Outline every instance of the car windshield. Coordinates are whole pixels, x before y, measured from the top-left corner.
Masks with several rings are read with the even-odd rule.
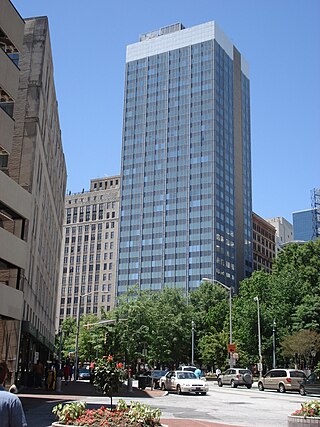
[[[306,376],[304,372],[300,371],[291,371],[290,373],[290,377],[293,378],[305,378]]]
[[[193,372],[184,371],[186,372],[179,373],[177,374],[177,378],[180,379],[193,379],[197,378]]]

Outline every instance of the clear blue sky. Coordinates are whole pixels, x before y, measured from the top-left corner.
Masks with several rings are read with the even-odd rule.
[[[90,179],[120,173],[123,95],[126,45],[137,42],[140,34],[180,21],[187,27],[215,20],[246,58],[250,65],[251,99],[253,210],[262,217],[283,216],[292,222],[292,211],[310,208],[311,202],[310,190],[320,185],[320,0],[164,0],[160,1],[140,0],[120,0],[116,1],[98,0],[13,0],[14,5],[23,17],[48,16],[49,20],[54,62],[56,91],[58,99],[64,151],[66,158],[68,174],[67,191],[78,192],[89,187]]]

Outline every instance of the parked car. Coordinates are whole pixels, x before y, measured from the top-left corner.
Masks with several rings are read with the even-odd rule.
[[[90,373],[89,369],[85,368],[80,368],[78,372],[78,379],[82,380],[85,379],[90,379]]]
[[[147,388],[149,386],[155,388],[155,389],[160,388],[160,378],[165,375],[168,371],[169,370],[152,370],[148,371],[143,375],[148,377],[148,381],[147,379],[146,384]]]
[[[193,393],[205,395],[208,391],[208,384],[204,380],[197,378],[193,372],[184,370],[186,371],[170,371],[164,376],[160,378],[160,386],[162,390],[168,390],[175,391],[179,394],[186,393]]]
[[[306,377],[305,373],[301,370],[289,369],[272,369],[265,374],[258,382],[258,387],[260,391],[267,389],[276,390],[282,393],[289,391],[299,391],[300,385]]]
[[[200,368],[195,367],[197,366],[187,365],[181,365],[183,366],[179,366],[177,370],[185,371],[194,372],[199,379],[199,374],[198,376],[196,371]],[[206,378],[201,370],[200,378],[205,381],[206,381]]]
[[[313,372],[306,378],[300,383],[299,392],[302,395],[311,394],[320,395],[320,374],[318,373]]]
[[[188,371],[195,372],[197,368],[196,366],[188,365],[181,365],[183,366],[179,366],[178,369],[179,370],[184,371]]]
[[[230,368],[223,373],[219,375],[218,380],[218,386],[221,387],[224,385],[229,385],[233,388],[235,388],[239,386],[246,386],[249,390],[252,386],[253,381],[252,376],[252,374],[250,370],[245,368]]]

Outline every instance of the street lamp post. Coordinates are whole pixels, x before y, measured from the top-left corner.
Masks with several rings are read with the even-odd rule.
[[[194,336],[195,322],[192,320],[191,324],[192,328],[192,348],[191,361],[191,365],[194,365]]]
[[[229,343],[231,344],[233,343],[233,339],[232,334],[233,334],[232,325],[232,288],[227,286],[221,282],[215,279],[203,278],[202,277],[202,281],[208,281],[206,282],[216,283],[220,285],[224,288],[229,292]],[[230,368],[234,367],[233,366],[233,361],[234,361],[232,353],[230,351],[229,355],[230,363]]]
[[[260,308],[259,299],[257,295],[255,298],[254,296],[254,301],[258,302],[257,303],[257,307],[258,325],[258,341],[259,359],[259,372],[260,378],[262,375],[262,360],[261,341],[261,337],[260,318]]]
[[[62,338],[63,332],[61,328],[59,330],[59,368],[61,371],[62,365],[61,355],[62,351]]]
[[[273,330],[272,328],[273,334],[273,369],[277,368],[276,367],[276,323],[274,319],[273,324]]]
[[[78,300],[77,314],[76,331],[76,337],[75,352],[75,356],[74,375],[74,381],[77,381],[78,371],[78,353],[79,341],[80,321],[80,317],[81,299],[84,298],[84,297],[89,295],[92,293],[87,293],[85,294],[79,295]]]

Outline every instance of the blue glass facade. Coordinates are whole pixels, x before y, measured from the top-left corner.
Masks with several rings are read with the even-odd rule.
[[[158,290],[165,286],[182,288],[187,292],[198,287],[202,277],[215,278],[230,286],[236,286],[236,239],[235,192],[234,115],[233,60],[216,41],[212,39],[127,62],[126,72],[122,159],[121,216],[119,238],[119,259],[117,281],[117,295],[127,292],[129,286],[138,284],[141,289]],[[241,220],[245,235],[243,271],[243,277],[251,272],[252,263],[250,126],[249,99],[249,80],[242,74],[241,118],[243,157],[243,214]]]
[[[313,240],[315,237],[315,209],[308,209],[308,210],[296,212],[293,213],[293,236],[294,240],[307,241]]]

